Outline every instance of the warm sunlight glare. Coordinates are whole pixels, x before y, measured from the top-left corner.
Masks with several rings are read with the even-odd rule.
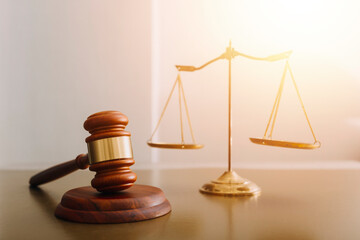
[[[264,0],[244,1],[229,0],[227,1],[219,1],[213,4],[208,4],[207,0],[203,2],[205,14],[210,21],[208,27],[214,29],[214,33],[221,33],[220,38],[234,39],[234,41],[244,42],[249,39],[260,47],[266,45],[272,48],[287,50],[314,52],[325,52],[330,49],[347,48],[346,44],[354,43],[355,38],[359,38],[360,29],[355,30],[354,25],[359,23],[358,11],[360,2],[350,0],[346,1],[310,0],[296,1],[280,0],[268,1]]]

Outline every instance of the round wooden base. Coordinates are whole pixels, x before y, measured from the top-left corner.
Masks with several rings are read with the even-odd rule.
[[[121,192],[109,194],[100,193],[90,186],[72,189],[64,194],[60,203],[57,207],[55,213],[56,216],[62,219],[75,222],[86,223],[125,223],[146,220],[156,218],[165,215],[171,211],[171,206],[161,189],[155,187],[144,185],[135,185],[133,187]]]

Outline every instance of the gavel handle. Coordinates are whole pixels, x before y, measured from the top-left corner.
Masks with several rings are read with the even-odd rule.
[[[89,164],[88,155],[86,154],[81,154],[76,157],[76,159],[65,162],[52,167],[45,170],[31,177],[29,181],[30,185],[34,187],[43,184],[57,179],[75,171],[79,169],[84,169],[88,168]]]

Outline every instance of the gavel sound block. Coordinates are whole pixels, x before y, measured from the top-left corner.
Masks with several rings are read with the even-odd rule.
[[[30,186],[36,186],[57,179],[78,169],[85,169],[90,165],[89,169],[96,172],[94,179],[90,182],[92,186],[76,188],[69,191],[64,194],[60,203],[55,211],[55,215],[60,218],[71,221],[85,223],[119,223],[140,221],[151,219],[165,215],[171,211],[171,207],[169,203],[161,189],[151,186],[134,184],[137,175],[130,170],[130,166],[134,164],[133,156],[130,137],[130,132],[125,131],[125,127],[128,123],[128,118],[122,113],[115,111],[105,111],[90,115],[84,124],[84,128],[92,134],[86,140],[88,147],[88,154],[81,154],[74,160],[55,166],[37,174],[30,179]]]

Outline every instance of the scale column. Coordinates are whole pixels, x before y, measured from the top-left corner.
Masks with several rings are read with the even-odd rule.
[[[232,144],[232,134],[231,136],[232,128],[232,97],[231,92],[232,94],[231,87],[231,61],[232,57],[231,40],[230,42],[228,52],[229,69],[229,73],[228,92],[228,170],[229,172],[232,170],[231,163]]]
[[[231,46],[231,40],[229,46],[224,54],[223,53],[223,58],[229,61],[228,101],[228,171],[225,172],[217,179],[205,184],[200,188],[200,192],[208,194],[223,195],[232,196],[230,195],[239,196],[251,196],[258,195],[261,191],[259,187],[255,184],[248,180],[241,177],[234,171],[232,171],[231,161],[232,151],[232,102],[231,69],[231,64],[232,58],[236,56],[234,50]]]

